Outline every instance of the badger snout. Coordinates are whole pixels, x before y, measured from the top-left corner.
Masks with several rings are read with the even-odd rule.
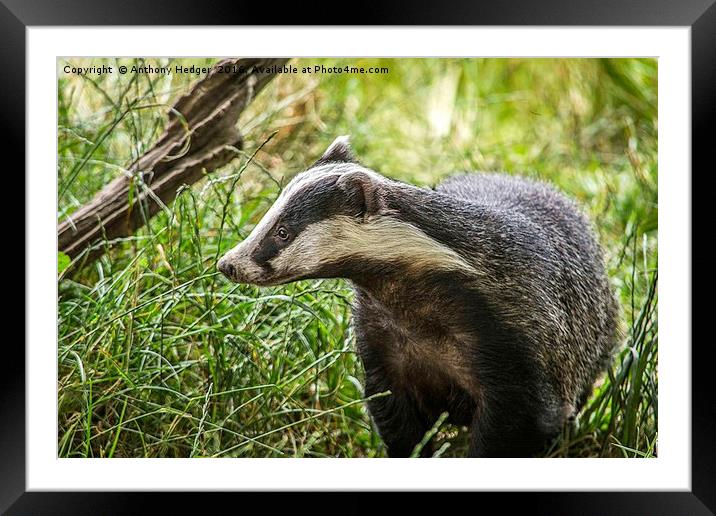
[[[217,264],[217,268],[224,276],[233,281],[235,281],[235,275],[236,269],[234,265],[229,262],[226,257],[222,257]]]
[[[243,283],[261,285],[267,280],[265,271],[255,263],[255,261],[251,258],[250,253],[243,245],[239,245],[225,254],[217,263],[217,269],[228,279],[236,283]]]
[[[221,258],[217,264],[217,269],[227,278],[233,282],[238,283],[257,283],[261,281],[260,275],[254,269],[248,261],[239,259],[230,253],[226,253],[228,254]]]

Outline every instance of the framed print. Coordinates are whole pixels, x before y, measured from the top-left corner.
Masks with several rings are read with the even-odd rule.
[[[261,17],[254,5],[232,19],[197,4],[167,11],[162,3],[120,9],[95,3],[60,6],[5,1],[3,5],[3,93],[12,149],[25,134],[26,263],[25,350],[12,349],[1,395],[3,473],[0,508],[10,514],[45,511],[122,513],[149,491],[468,491],[477,496],[501,496],[491,491],[522,492],[509,500],[548,512],[711,513],[716,505],[713,493],[713,409],[706,377],[708,349],[691,332],[692,221],[692,169],[703,157],[711,113],[715,8],[707,2],[656,6],[636,1],[617,7],[576,4],[432,7],[362,12],[347,26],[319,26],[288,9],[264,27],[245,24]]]

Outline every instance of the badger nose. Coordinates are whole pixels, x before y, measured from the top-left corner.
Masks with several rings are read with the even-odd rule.
[[[233,280],[235,273],[235,267],[226,260],[221,258],[217,265],[218,270],[225,276],[229,279]]]

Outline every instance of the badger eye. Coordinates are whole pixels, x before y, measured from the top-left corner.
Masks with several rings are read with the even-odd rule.
[[[288,231],[283,227],[279,227],[277,231],[277,235],[280,239],[284,241],[288,239],[289,235]]]

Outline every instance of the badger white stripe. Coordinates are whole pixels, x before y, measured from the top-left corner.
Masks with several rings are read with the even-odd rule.
[[[322,265],[348,258],[375,262],[392,263],[400,263],[405,267],[423,271],[433,270],[460,271],[474,276],[478,272],[457,253],[428,236],[424,232],[412,225],[390,217],[380,216],[363,222],[347,216],[337,216],[308,225],[294,241],[270,262],[275,271],[280,274],[289,274],[294,277],[310,274]]]
[[[311,170],[310,174],[305,172],[296,176],[281,192],[279,196],[245,240],[238,245],[241,246],[244,244],[250,245],[253,241],[260,240],[265,235],[266,231],[274,225],[287,204],[294,195],[308,187],[316,181],[322,178],[335,173],[334,167],[318,167]]]
[[[285,207],[296,194],[309,188],[318,181],[326,177],[334,175],[339,175],[350,172],[361,171],[370,175],[378,181],[386,181],[385,179],[371,171],[354,163],[334,163],[332,164],[315,167],[294,177],[290,183],[284,188],[277,199],[250,234],[237,248],[245,243],[250,246],[252,242],[262,239],[268,229],[272,227],[278,219],[279,215],[283,212]]]

